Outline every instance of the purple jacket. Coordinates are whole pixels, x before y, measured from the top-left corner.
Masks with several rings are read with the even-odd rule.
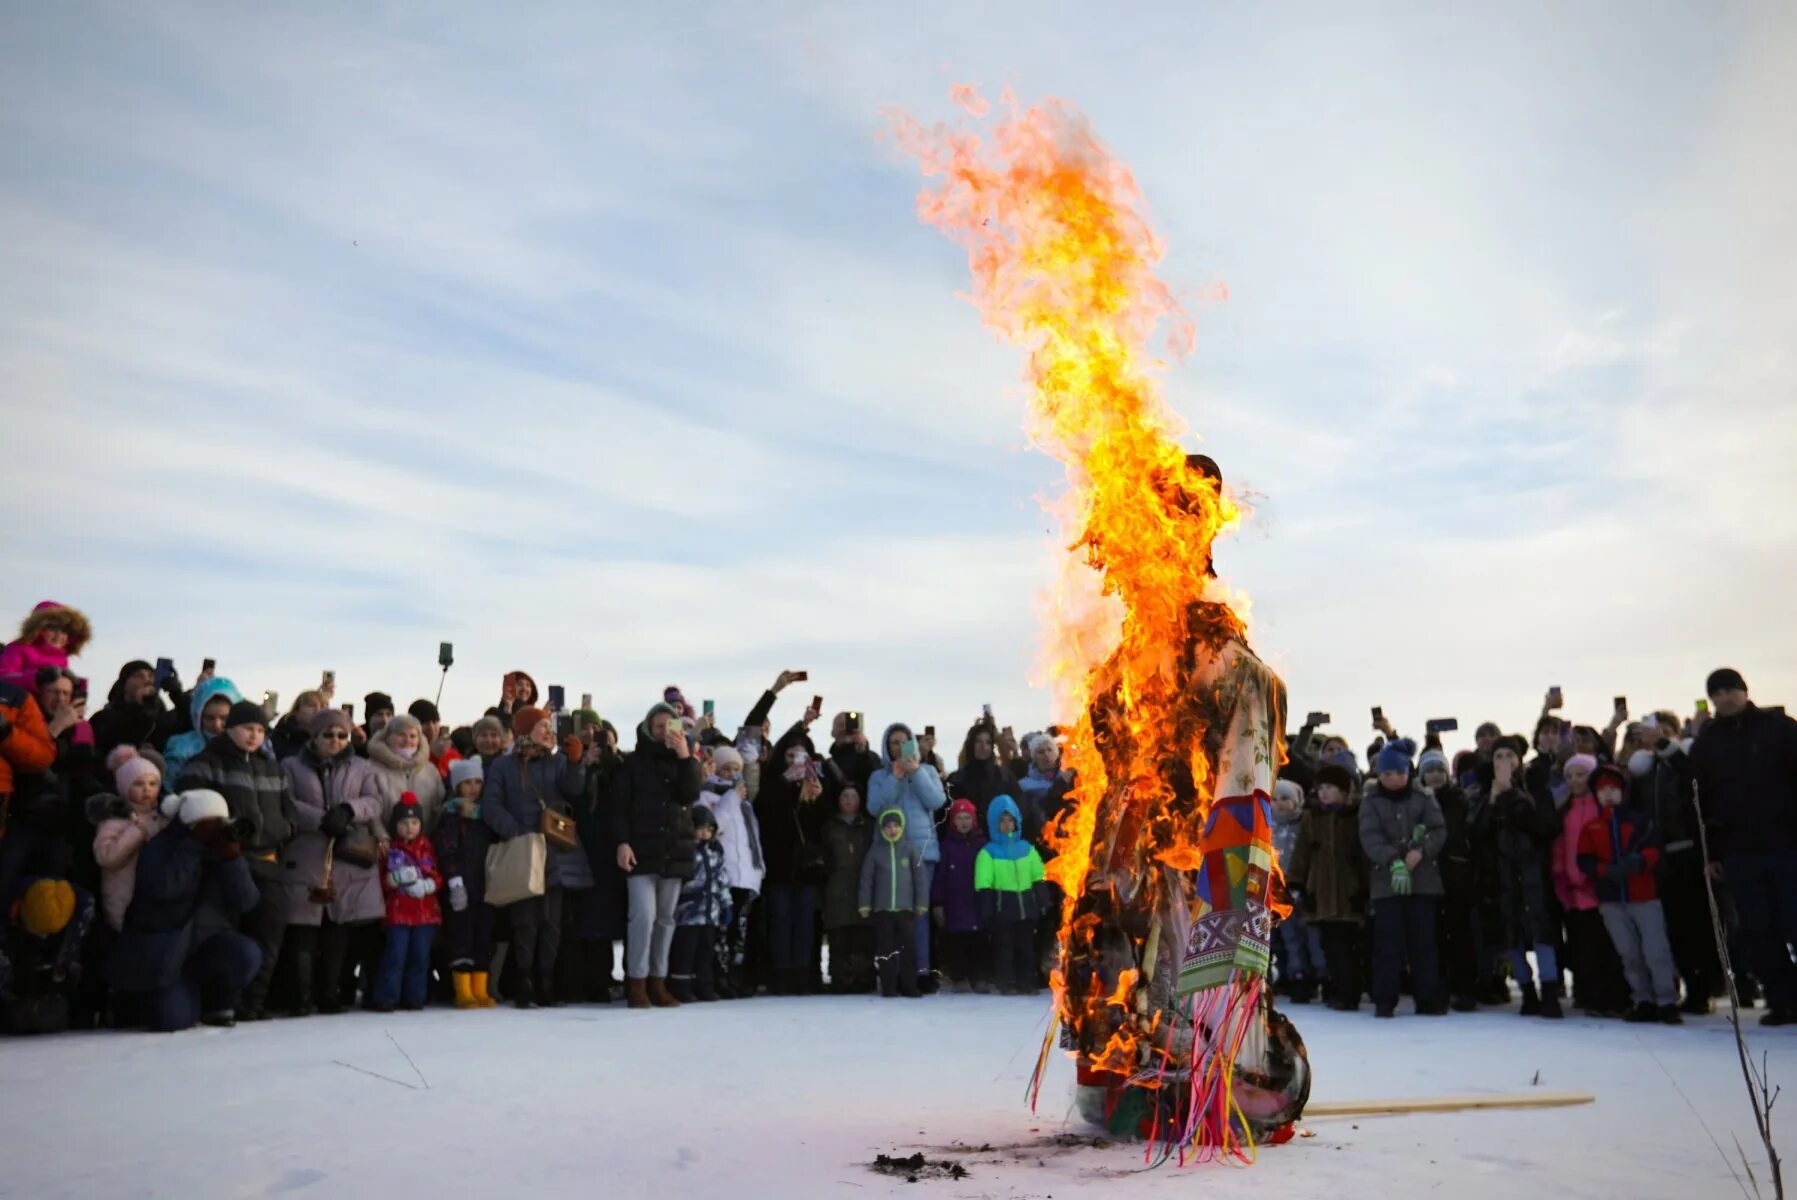
[[[977,932],[981,927],[974,885],[974,874],[977,857],[988,838],[976,828],[971,834],[963,835],[950,828],[940,834],[940,861],[936,864],[931,889],[931,906],[945,909],[944,931],[952,933]]]

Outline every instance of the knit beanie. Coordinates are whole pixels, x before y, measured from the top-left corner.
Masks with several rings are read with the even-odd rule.
[[[1319,786],[1326,784],[1335,786],[1345,794],[1351,794],[1354,787],[1354,779],[1353,772],[1338,763],[1327,763],[1317,771],[1317,782]]]
[[[1449,764],[1445,753],[1439,749],[1431,748],[1423,753],[1418,761],[1417,770],[1418,775],[1425,773],[1432,765],[1438,767],[1445,772],[1449,772]]]
[[[391,811],[389,818],[392,827],[396,832],[399,822],[408,819],[418,819],[422,824],[422,814],[416,793],[407,790],[400,797]]]
[[[713,749],[711,756],[713,771],[729,766],[734,766],[740,769],[744,766],[744,758],[734,747],[727,745],[720,745]]]
[[[76,900],[74,890],[66,880],[39,878],[26,889],[19,903],[19,919],[29,933],[40,938],[48,938],[60,933],[69,923],[75,914]]]
[[[429,722],[441,723],[441,716],[437,705],[430,701],[422,698],[411,703],[408,708],[408,714],[422,723]]]
[[[952,802],[949,807],[949,815],[951,820],[959,813],[964,812],[977,817],[977,808],[972,801],[965,798],[960,798]]]
[[[695,830],[702,828],[710,828],[715,831],[718,827],[716,817],[708,807],[696,805],[691,809],[691,819]]]
[[[1568,771],[1574,767],[1582,766],[1588,776],[1595,771],[1598,764],[1595,756],[1587,754],[1577,754],[1568,759],[1563,772]]]
[[[226,717],[225,728],[229,729],[252,724],[267,726],[268,714],[261,704],[248,700],[239,700],[232,705]]]
[[[365,724],[375,711],[395,712],[395,705],[391,696],[377,691],[368,693],[364,698],[364,718]]]
[[[214,818],[228,819],[230,814],[228,803],[220,793],[209,789],[193,789],[188,791],[166,797],[162,805],[163,814],[172,819],[178,819],[182,824],[191,826],[203,820]]]
[[[140,756],[134,754],[121,761],[114,772],[115,790],[120,797],[127,797],[134,783],[140,778],[146,775],[160,777],[161,772],[155,764]]]
[[[1713,671],[1706,680],[1705,694],[1712,697],[1720,691],[1732,689],[1747,690],[1747,685],[1741,673],[1733,668],[1724,667]]]
[[[512,718],[512,730],[515,737],[526,738],[539,723],[550,718],[550,714],[545,709],[533,706],[527,706],[516,710]]]
[[[455,760],[450,766],[449,783],[451,791],[458,789],[461,783],[469,780],[484,781],[484,768],[481,760],[476,757]]]
[[[1380,750],[1375,762],[1375,769],[1377,773],[1393,772],[1410,773],[1412,767],[1410,755],[1403,742],[1388,743]]]

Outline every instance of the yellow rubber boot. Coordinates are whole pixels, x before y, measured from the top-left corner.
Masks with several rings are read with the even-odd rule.
[[[489,972],[474,972],[471,977],[472,981],[472,999],[474,1007],[483,1008],[495,1008],[498,1002],[488,994]]]
[[[455,995],[455,1006],[460,1009],[469,1009],[477,1007],[478,1003],[473,993],[471,973],[458,971],[453,973],[453,980]]]

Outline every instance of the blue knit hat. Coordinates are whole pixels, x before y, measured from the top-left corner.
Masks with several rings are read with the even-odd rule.
[[[1410,753],[1402,741],[1387,744],[1379,753],[1376,760],[1375,769],[1378,773],[1391,771],[1409,774],[1412,769]]]

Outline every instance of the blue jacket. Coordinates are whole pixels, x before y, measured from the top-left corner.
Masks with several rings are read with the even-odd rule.
[[[545,754],[531,758],[527,775],[524,761],[515,751],[497,757],[487,771],[479,804],[481,819],[502,841],[539,830],[545,806],[570,817],[584,794],[585,769],[562,754]],[[547,886],[580,889],[590,888],[595,881],[584,849],[562,850],[550,845],[545,872]]]
[[[945,806],[947,798],[940,776],[932,766],[922,765],[901,782],[893,775],[889,746],[892,732],[902,729],[909,738],[911,731],[904,724],[895,724],[888,727],[879,745],[883,767],[869,779],[865,808],[870,812],[878,814],[895,807],[905,815],[906,837],[924,863],[940,862],[940,851],[933,815]]]
[[[191,952],[214,934],[232,930],[236,917],[256,906],[260,896],[244,859],[206,860],[199,841],[177,820],[149,841],[139,854],[133,898],[109,966],[108,982],[117,991],[157,991],[180,982],[184,965]]]
[[[190,697],[191,730],[170,737],[163,751],[165,767],[163,774],[165,791],[173,791],[185,763],[203,751],[210,739],[202,730],[201,714],[207,702],[215,696],[220,696],[234,704],[242,699],[240,692],[230,678],[214,677],[195,686]]]

